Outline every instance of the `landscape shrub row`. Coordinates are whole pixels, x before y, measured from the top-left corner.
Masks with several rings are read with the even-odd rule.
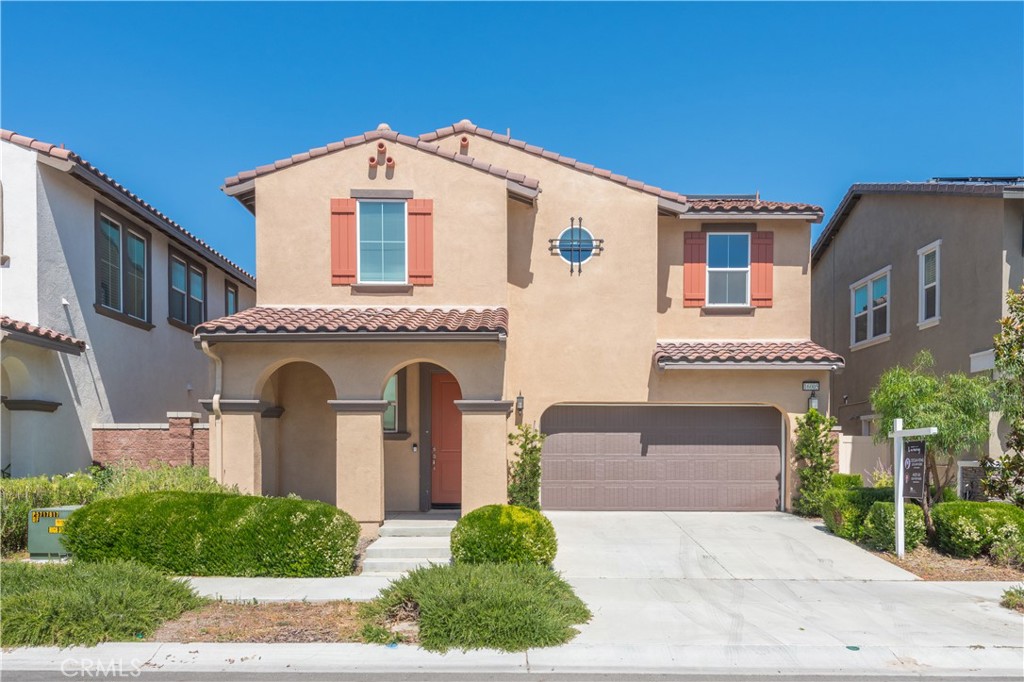
[[[138,561],[174,575],[197,575],[292,577],[344,576],[352,573],[360,526],[347,513],[323,502],[282,498],[268,498],[222,493],[174,492],[147,493],[97,501],[73,513],[65,526],[65,545],[76,560],[91,561],[118,559]]]
[[[844,488],[834,487],[825,492],[822,498],[822,518],[827,528],[836,535],[852,541],[861,541],[864,532],[863,525],[873,504],[877,502],[893,501],[894,491],[890,488]]]
[[[154,569],[140,564],[128,562],[85,563],[81,562],[37,564],[28,562],[0,562],[0,581],[3,585],[0,608],[3,614],[3,626],[0,630],[0,647],[93,645],[107,641],[128,641],[148,636],[164,621],[205,603],[186,583],[166,577]]]
[[[96,500],[124,496],[142,492],[161,491],[225,492],[230,491],[210,477],[203,467],[160,465],[147,469],[124,465],[114,465],[105,468],[91,467],[88,473],[20,478],[0,479],[0,551],[4,556],[26,548],[29,512],[32,508],[88,504]]]
[[[957,557],[975,557],[989,552],[998,541],[1004,551],[1011,551],[1024,535],[1024,510],[1007,503],[958,501],[939,503],[932,511],[939,550]]]

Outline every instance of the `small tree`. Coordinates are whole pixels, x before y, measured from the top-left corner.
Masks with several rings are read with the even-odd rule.
[[[996,387],[999,407],[1010,427],[1007,443],[1008,450],[998,459],[987,458],[982,462],[985,471],[982,487],[986,495],[1011,502],[1017,506],[1024,508],[1024,286],[1020,292],[1009,290],[1006,298],[1008,315],[1000,320],[1000,332],[994,337],[995,364],[997,375]]]
[[[875,437],[876,442],[886,442],[895,418],[903,418],[905,429],[937,427],[938,434],[927,438],[926,478],[928,490],[922,503],[929,538],[934,539],[935,531],[930,512],[931,505],[942,500],[944,491],[955,475],[955,463],[961,454],[978,450],[987,442],[989,435],[989,412],[993,404],[990,380],[986,377],[969,377],[961,372],[938,376],[934,371],[934,359],[929,351],[920,351],[910,367],[896,366],[884,372],[871,395],[871,402],[879,417],[880,428]],[[946,465],[945,473],[940,475],[938,463]]]
[[[826,417],[812,408],[803,417],[796,419],[796,437],[795,452],[797,463],[803,466],[798,470],[799,480],[798,496],[794,503],[794,510],[801,515],[816,516],[821,514],[822,497],[831,485],[831,477],[835,467],[834,451],[836,438],[831,431],[838,421],[833,417]]]
[[[543,442],[546,436],[530,425],[523,424],[518,426],[516,431],[508,435],[508,444],[517,446],[518,451],[516,460],[508,465],[508,503],[536,510],[540,510],[541,455]]]

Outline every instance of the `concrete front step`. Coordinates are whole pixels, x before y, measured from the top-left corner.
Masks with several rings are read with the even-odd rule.
[[[449,537],[455,524],[451,521],[387,521],[380,527],[379,534],[381,538],[394,537]]]
[[[366,551],[366,559],[389,558],[405,558],[439,560],[446,562],[450,559],[449,537],[439,536],[417,537],[389,536],[391,537],[381,537],[369,546]]]
[[[367,558],[363,560],[362,575],[381,575],[385,574],[392,575],[400,574],[433,564],[447,564],[450,560],[440,559],[433,560],[414,558]]]

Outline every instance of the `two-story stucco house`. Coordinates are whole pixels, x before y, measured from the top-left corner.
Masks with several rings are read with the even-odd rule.
[[[143,447],[141,436],[166,436],[169,416],[201,412],[199,400],[213,390],[209,361],[195,352],[191,330],[202,321],[246,308],[255,302],[254,278],[74,152],[8,131],[0,131],[0,262],[0,345],[3,405],[0,409],[0,465],[7,476],[63,473],[88,467],[94,456],[93,426],[125,430],[112,440]],[[151,438],[153,457],[163,457],[164,448]]]
[[[1005,295],[1008,288],[1019,288],[1024,280],[1024,178],[939,178],[924,182],[856,184],[849,189],[812,251],[813,309],[812,339],[846,357],[846,370],[832,382],[832,408],[846,434],[871,435],[873,415],[869,394],[884,371],[897,364],[909,365],[921,349],[933,353],[936,371],[973,373],[993,370],[993,337],[999,330],[998,319],[1006,314]],[[999,452],[998,415],[993,415],[993,436],[989,448],[992,454]]]
[[[667,191],[464,122],[416,137],[399,134],[386,126],[227,179],[224,190],[256,214],[258,306],[197,327],[197,342],[216,359],[216,391],[211,402],[211,471],[217,478],[249,490],[322,499],[350,511],[371,535],[387,512],[460,506],[463,511],[506,500],[507,434],[519,423],[535,423],[544,433],[542,504],[552,510],[772,510],[786,507],[793,483],[791,455],[794,418],[806,412],[816,381],[822,410],[827,410],[830,377],[843,359],[810,342],[810,231],[823,214],[817,206],[740,197],[695,198]]]

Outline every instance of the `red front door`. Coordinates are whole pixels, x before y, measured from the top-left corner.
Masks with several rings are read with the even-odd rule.
[[[433,504],[461,504],[462,429],[461,422],[461,413],[454,401],[462,399],[461,391],[457,380],[450,373],[437,373],[431,375],[432,476],[431,500]]]

